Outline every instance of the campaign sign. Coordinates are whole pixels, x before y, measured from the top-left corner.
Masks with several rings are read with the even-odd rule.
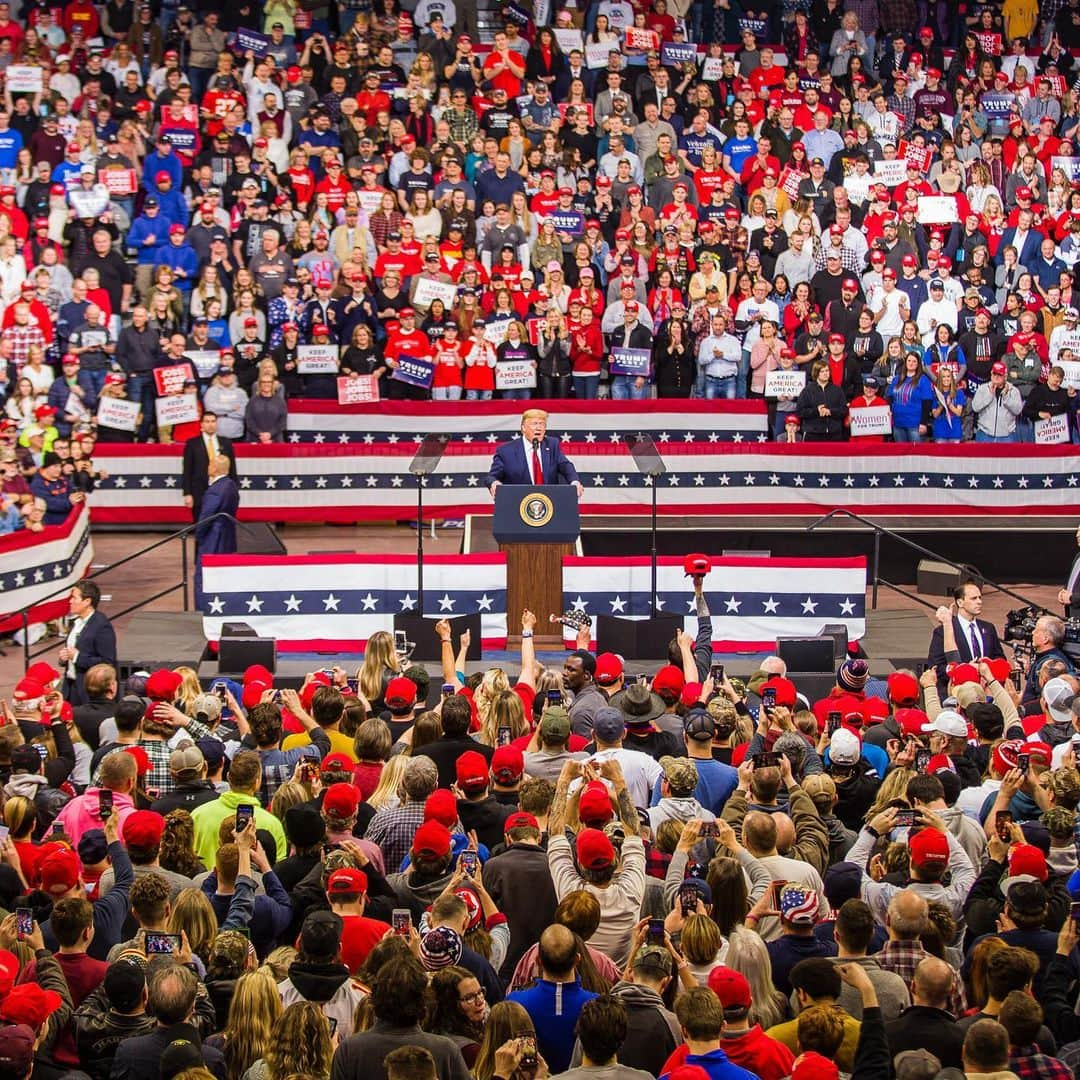
[[[1001,55],[1002,47],[1002,35],[996,32],[982,31],[971,31],[977,40],[982,51],[989,56],[997,56]]]
[[[1056,365],[1061,367],[1065,373],[1062,385],[1067,389],[1073,389],[1080,390],[1080,361],[1067,361],[1059,360]]]
[[[851,436],[888,435],[892,433],[892,412],[890,408],[881,406],[869,406],[867,407],[853,407],[849,409],[850,425],[850,432]]]
[[[563,122],[566,122],[567,116],[567,111],[572,108],[577,112],[585,110],[590,128],[594,123],[594,111],[592,103],[579,103],[573,104],[565,102],[559,102],[557,107],[560,118]]]
[[[1080,157],[1051,156],[1051,169],[1061,168],[1064,173],[1067,180],[1071,182],[1080,178]]]
[[[799,186],[805,176],[790,166],[785,166],[781,172],[778,182],[779,187],[793,200],[797,198]]]
[[[628,49],[647,50],[654,50],[659,49],[660,43],[659,36],[656,32],[643,28],[628,26],[625,30],[625,45]]]
[[[195,392],[167,397],[158,398],[155,403],[156,419],[158,426],[171,426],[184,423],[198,421],[199,415],[197,396]]]
[[[566,233],[572,236],[581,236],[584,231],[584,216],[580,212],[555,210],[546,215],[546,220],[553,224],[556,232]]]
[[[917,201],[918,205],[918,221],[923,224],[946,224],[955,222],[959,220],[956,200],[947,194],[943,196],[919,196]]]
[[[174,150],[181,153],[194,151],[196,144],[196,132],[192,130],[184,128],[173,128],[162,133],[168,135],[171,143]]]
[[[672,65],[680,63],[696,63],[697,57],[697,46],[693,43],[682,42],[684,43],[664,42],[661,48],[661,63],[665,65]]]
[[[381,188],[371,189],[362,188],[357,191],[358,201],[361,208],[366,214],[370,215],[376,212],[380,207],[382,199],[385,189]]]
[[[648,377],[650,371],[651,356],[649,349],[617,348],[611,350],[609,367],[611,374]]]
[[[219,350],[212,349],[204,350],[190,350],[184,353],[185,358],[189,361],[200,379],[209,379],[216,375],[221,362]]]
[[[249,28],[240,27],[236,30],[234,43],[241,52],[251,51],[256,57],[264,56],[269,50],[271,41],[269,37]]]
[[[806,377],[805,371],[792,369],[774,369],[766,373],[764,393],[766,397],[796,397],[805,389]]]
[[[410,385],[425,388],[430,388],[433,377],[434,366],[431,358],[419,358],[406,354],[400,354],[397,361],[398,365],[392,372],[391,379]]]
[[[586,67],[590,69],[607,68],[610,52],[620,53],[618,48],[613,42],[602,42],[600,43],[587,43],[585,47],[585,57]]]
[[[1004,119],[1010,115],[1015,103],[1015,95],[1008,93],[992,93],[986,92],[979,96],[979,107],[992,119]]]
[[[891,160],[879,160],[874,163],[874,180],[891,188],[903,183],[906,177],[907,161],[903,158],[895,158]]]
[[[706,57],[702,63],[700,75],[703,81],[710,82],[718,81],[722,77],[723,69],[723,57]]]
[[[356,376],[341,377],[337,378],[337,391],[338,403],[343,405],[356,404],[377,403],[380,399],[378,379],[372,375],[360,375]]]
[[[318,344],[298,345],[297,350],[297,371],[301,374],[335,374],[339,369],[339,346],[332,344]]]
[[[417,277],[415,281],[415,289],[412,302],[419,307],[429,307],[432,302],[437,299],[442,301],[447,308],[451,308],[455,303],[457,292],[457,286],[452,282],[445,282],[429,278]]]
[[[6,89],[12,93],[40,93],[43,89],[43,80],[44,70],[39,66],[10,65],[6,70]]]
[[[528,360],[513,360],[497,363],[495,370],[495,385],[498,390],[514,390],[536,388],[536,374],[534,361]]]
[[[506,338],[507,329],[512,318],[508,316],[493,319],[489,318],[485,324],[483,338],[495,347],[499,346]]]
[[[155,368],[153,372],[156,390],[157,394],[162,396],[176,393],[183,390],[186,381],[196,379],[190,363],[184,363]]]
[[[80,218],[97,218],[108,208],[109,200],[108,193],[102,189],[96,186],[90,190],[73,189],[68,192],[68,197],[76,216]]]
[[[511,21],[522,27],[528,26],[530,19],[528,12],[515,3],[511,2],[504,5],[502,10],[505,16]]]
[[[740,34],[744,33],[748,31],[754,34],[755,38],[759,41],[763,41],[767,33],[767,21],[755,19],[744,18],[738,20],[738,26]]]
[[[97,425],[118,430],[134,432],[137,427],[140,410],[139,402],[113,397],[103,396],[99,398],[97,413]]]
[[[1059,98],[1065,93],[1066,87],[1065,77],[1061,75],[1049,75],[1045,74],[1040,78],[1045,78],[1050,84],[1051,97]]]
[[[905,159],[915,165],[919,170],[924,172],[929,169],[932,157],[932,151],[928,148],[901,139],[898,145],[897,152],[898,156]]]
[[[123,197],[135,194],[138,189],[138,181],[136,171],[132,169],[119,169],[105,168],[98,171],[98,180],[106,189],[110,196],[116,196]]]
[[[1067,413],[1062,413],[1045,420],[1036,420],[1034,424],[1034,440],[1036,444],[1049,445],[1066,443],[1070,441]]]
[[[584,47],[582,31],[572,27],[553,28],[552,32],[563,54],[567,57],[571,51],[576,50],[582,51]]]

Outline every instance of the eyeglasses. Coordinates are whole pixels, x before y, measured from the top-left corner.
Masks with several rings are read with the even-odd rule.
[[[485,998],[483,990],[477,990],[477,991],[464,995],[459,999],[462,1004],[477,1003]]]

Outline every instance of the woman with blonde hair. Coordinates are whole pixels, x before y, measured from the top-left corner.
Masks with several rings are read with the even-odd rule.
[[[297,1074],[317,1080],[328,1078],[335,1045],[325,1016],[320,1005],[306,1001],[297,1001],[285,1008],[274,1027],[264,1056],[253,1063],[243,1076],[243,1080],[283,1080]],[[352,1033],[342,1032],[343,1037]]]
[[[206,305],[212,299],[217,299],[222,304],[222,311],[227,310],[229,297],[227,291],[221,283],[217,266],[209,262],[203,267],[196,284],[192,291],[189,305],[190,313],[193,319],[206,314]]]
[[[890,770],[878,789],[875,800],[864,816],[864,822],[869,822],[890,805],[898,800],[906,802],[906,793],[908,782],[918,774],[911,768],[905,767],[897,767]]]
[[[775,986],[772,979],[771,960],[764,940],[756,932],[741,930],[730,937],[725,962],[726,966],[741,973],[747,980],[750,986],[752,1003],[748,1019],[751,1025],[756,1023],[766,1030],[787,1019],[790,1011],[785,997]]]
[[[474,701],[481,724],[482,731],[487,725],[493,702],[499,693],[510,690],[510,683],[507,675],[501,668],[493,667],[484,672],[481,682],[474,692]],[[490,745],[494,745],[493,738]]]
[[[218,931],[218,921],[208,898],[201,888],[192,887],[181,890],[173,902],[168,924],[169,932],[175,934],[186,933],[190,949],[206,964],[214,941]]]
[[[313,795],[304,784],[297,781],[288,781],[276,790],[270,805],[270,811],[278,820],[283,820],[287,810],[311,801]]]
[[[441,234],[442,228],[442,217],[438,209],[434,205],[427,189],[419,188],[412,193],[405,219],[412,222],[416,236],[437,236]]]
[[[396,754],[387,761],[380,774],[378,783],[366,803],[375,810],[396,808],[401,805],[402,783],[409,758],[404,754]]]
[[[272,972],[265,967],[241,974],[237,981],[229,1004],[227,1021],[223,1030],[209,1038],[208,1043],[224,1053],[228,1080],[239,1080],[259,1059],[264,1058],[269,1048],[274,1029],[283,1012],[280,996]]]
[[[493,747],[498,746],[498,734],[501,728],[508,728],[511,733],[511,741],[530,733],[530,724],[526,718],[522,698],[511,689],[494,691],[487,705],[480,732],[476,735],[477,741]]]
[[[693,913],[686,918],[680,938],[680,948],[685,959],[690,965],[690,972],[699,984],[703,986],[707,985],[710,972],[717,966],[723,963],[728,947],[716,923],[708,915]]]
[[[159,864],[163,868],[190,878],[205,872],[206,868],[195,852],[194,847],[194,824],[190,813],[184,809],[175,809],[166,814],[163,829],[159,854]]]
[[[363,663],[359,675],[359,688],[364,697],[370,702],[374,711],[378,711],[385,706],[383,695],[390,680],[402,672],[402,664],[396,650],[392,634],[387,631],[377,631],[368,638],[365,650]]]
[[[175,697],[178,707],[183,712],[190,717],[194,717],[193,708],[194,700],[202,694],[202,688],[196,671],[189,666],[180,666],[173,669],[174,673],[180,676],[182,681]]]
[[[523,1006],[516,1002],[504,1001],[493,1006],[484,1027],[484,1031],[473,1072],[474,1080],[491,1080],[495,1073],[495,1056],[497,1051],[510,1040],[524,1036],[536,1037],[536,1031],[531,1018]],[[531,1080],[535,1075],[532,1071],[526,1072],[519,1068],[512,1077],[506,1077],[501,1080]]]

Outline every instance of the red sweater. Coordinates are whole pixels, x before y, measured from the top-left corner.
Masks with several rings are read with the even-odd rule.
[[[720,1048],[732,1063],[754,1073],[762,1080],[777,1080],[790,1075],[796,1058],[788,1047],[767,1035],[759,1025],[756,1024],[745,1032],[732,1036],[723,1036],[720,1040]],[[690,1055],[689,1049],[684,1042],[672,1054],[661,1069],[661,1074],[666,1075],[683,1064]]]

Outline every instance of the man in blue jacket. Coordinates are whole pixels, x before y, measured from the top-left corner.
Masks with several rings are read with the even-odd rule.
[[[541,484],[569,484],[575,487],[580,498],[584,491],[575,467],[563,453],[559,439],[546,435],[547,413],[541,409],[528,409],[522,415],[521,438],[505,443],[497,450],[485,482],[493,497],[497,486],[503,483],[516,485]]]
[[[174,222],[169,225],[168,242],[161,245],[155,252],[155,265],[168,265],[173,271],[175,285],[182,294],[189,295],[193,288],[194,282],[198,274],[198,256],[194,249],[186,240],[186,226],[182,223]]]

